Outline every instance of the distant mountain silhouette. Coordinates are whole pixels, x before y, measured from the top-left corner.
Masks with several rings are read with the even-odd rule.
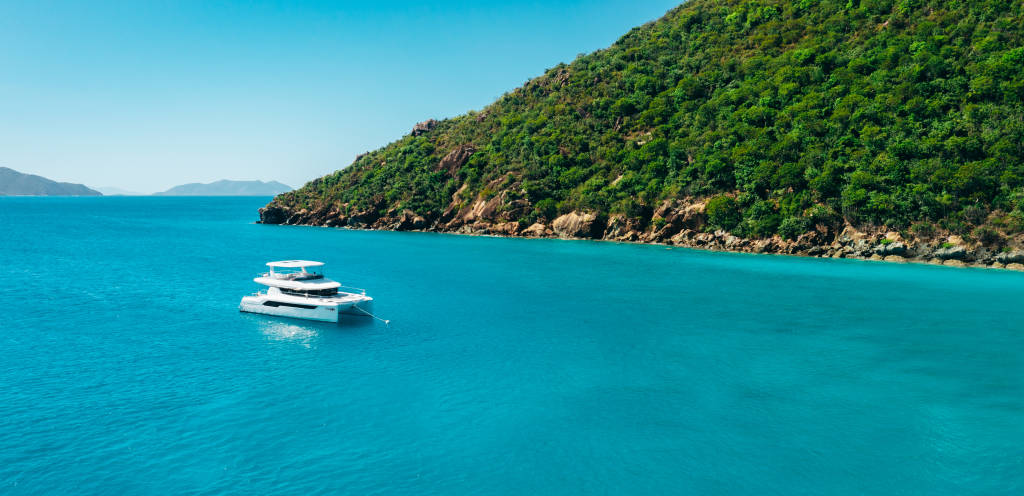
[[[243,181],[222,180],[207,184],[199,183],[191,183],[173,187],[164,192],[154,193],[155,196],[271,196],[293,190],[290,186],[274,181],[265,182],[261,181]]]
[[[6,167],[0,167],[0,196],[101,196],[102,194],[81,184],[58,182],[36,175],[22,173]]]
[[[145,193],[137,192],[123,189],[115,187],[97,187],[96,190],[100,191],[103,195],[108,196],[141,196],[148,195]]]

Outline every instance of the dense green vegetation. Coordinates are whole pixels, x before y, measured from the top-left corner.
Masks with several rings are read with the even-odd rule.
[[[350,209],[406,208],[435,219],[465,182],[464,202],[505,192],[508,202],[524,198],[531,206],[514,219],[528,224],[574,210],[620,213],[647,223],[654,207],[667,198],[713,197],[708,210],[711,224],[745,236],[796,235],[817,223],[884,225],[923,234],[941,228],[968,235],[982,229],[1011,233],[1024,229],[1024,10],[1019,0],[949,1],[901,0],[691,0],[659,20],[632,30],[609,48],[553,68],[481,111],[447,120],[425,134],[407,137],[357,159],[353,165],[277,199],[283,205],[341,204]],[[454,174],[437,170],[441,158],[461,144],[472,144],[477,152]]]

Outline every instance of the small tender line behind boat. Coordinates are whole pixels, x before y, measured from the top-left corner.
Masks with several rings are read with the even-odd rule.
[[[341,313],[356,315],[372,316],[372,298],[367,295],[364,289],[344,287],[338,282],[324,277],[323,272],[324,263],[315,261],[297,260],[283,261],[268,262],[269,271],[254,278],[254,282],[268,287],[266,291],[259,291],[242,299],[238,310],[245,312],[330,322],[337,322]]]

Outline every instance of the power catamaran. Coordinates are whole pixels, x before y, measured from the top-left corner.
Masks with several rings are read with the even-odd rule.
[[[372,316],[370,309],[373,299],[365,294],[365,290],[344,287],[339,282],[323,277],[323,262],[300,260],[268,262],[269,271],[254,278],[254,282],[269,287],[266,291],[259,291],[251,295],[243,297],[239,307],[240,311],[254,313],[330,322],[337,322],[341,313]],[[355,292],[340,291],[341,287]]]

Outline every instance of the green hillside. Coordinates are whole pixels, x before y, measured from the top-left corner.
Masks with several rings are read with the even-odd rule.
[[[276,198],[263,212],[263,222],[409,228],[408,216],[416,215],[415,227],[453,230],[467,219],[525,227],[572,211],[596,213],[599,220],[616,216],[647,230],[664,221],[654,211],[668,199],[707,199],[708,229],[726,229],[741,237],[795,236],[815,226],[884,226],[921,234],[943,229],[969,238],[995,239],[1024,230],[1024,13],[1020,0],[955,1],[827,0],[747,1],[691,0],[657,20],[632,30],[610,47],[553,68],[480,111],[428,125],[383,148],[359,157],[351,166]]]

